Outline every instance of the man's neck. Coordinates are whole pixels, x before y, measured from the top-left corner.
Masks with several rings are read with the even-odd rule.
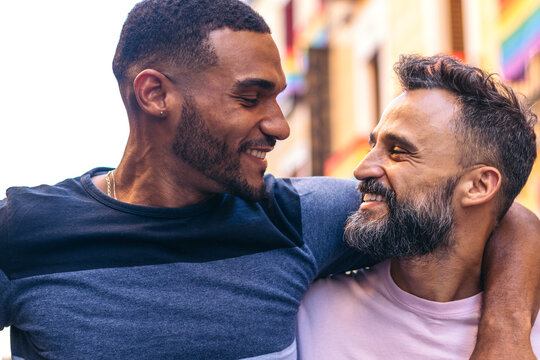
[[[449,263],[449,261],[439,261],[439,259],[428,259],[426,255],[413,259],[392,259],[391,268],[391,274],[393,279],[397,286],[403,290],[421,298],[433,301],[442,302],[454,301],[472,296],[481,291],[480,270],[482,265],[473,266],[473,264],[458,264],[457,262]]]
[[[472,296],[482,291],[481,277],[482,259],[483,249],[491,231],[489,224],[478,226],[478,221],[475,227],[469,226],[467,231],[455,231],[455,245],[450,249],[441,249],[427,255],[411,258],[392,259],[391,266],[391,275],[397,286],[403,290],[417,296],[432,301],[443,302],[454,301]]]
[[[139,158],[126,152],[119,166],[115,169],[113,174],[117,200],[130,204],[148,206],[178,208],[201,203],[216,194],[219,190],[217,186],[187,165],[183,166],[178,159],[172,164],[167,164],[165,156],[152,159],[147,157]],[[91,179],[102,192],[107,193],[107,183],[104,175]],[[206,181],[206,188],[216,187],[216,192],[202,192],[192,184],[199,184],[203,189]],[[173,173],[172,169],[176,169]]]

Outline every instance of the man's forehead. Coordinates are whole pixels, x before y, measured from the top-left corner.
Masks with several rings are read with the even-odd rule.
[[[447,91],[440,89],[418,89],[403,93],[392,101],[386,109],[383,114],[380,121],[374,130],[374,134],[383,131],[390,131],[396,133],[414,131],[446,133],[451,130],[451,123],[457,107],[454,96]]]
[[[230,58],[249,60],[254,57],[258,60],[265,60],[270,63],[276,61],[280,64],[279,52],[275,43],[269,33],[261,33],[245,30],[239,31],[235,31],[228,28],[222,28],[211,32],[209,36],[209,40],[217,55],[224,61],[230,61]]]
[[[270,34],[247,31],[234,31],[227,28],[212,31],[210,34],[210,41],[218,58],[218,66],[215,70],[222,73],[223,76],[229,76],[234,83],[247,81],[249,79],[262,79],[272,83],[281,90],[285,87],[285,76],[281,65],[281,61],[278,50]]]

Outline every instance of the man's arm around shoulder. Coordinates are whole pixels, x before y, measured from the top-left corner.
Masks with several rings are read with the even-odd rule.
[[[484,278],[485,284],[483,309],[478,331],[477,343],[471,358],[475,360],[496,359],[536,359],[531,346],[530,335],[540,304],[540,235],[540,221],[534,214],[519,204],[514,203],[497,228],[488,242],[484,255]]]

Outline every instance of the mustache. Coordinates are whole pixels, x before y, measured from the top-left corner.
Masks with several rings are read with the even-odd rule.
[[[379,259],[394,257],[402,258],[422,256],[433,252],[437,249],[441,249],[440,255],[447,256],[455,244],[454,230],[455,216],[451,203],[452,196],[459,177],[455,177],[448,180],[436,189],[423,193],[419,201],[412,192],[398,203],[395,200],[395,196],[390,195],[387,201],[389,212],[379,219],[371,219],[367,212],[358,211],[350,215],[346,224],[344,236],[348,244],[373,257]],[[358,186],[359,190],[382,195],[385,191],[390,194],[396,193],[377,183],[375,179],[370,180],[366,179]]]
[[[264,138],[260,139],[253,140],[247,141],[243,143],[239,146],[239,152],[243,152],[244,151],[251,147],[274,147],[277,141],[274,137],[265,134]]]
[[[362,193],[372,193],[377,195],[381,195],[388,199],[395,197],[395,192],[380,183],[374,178],[366,178],[368,179],[361,180],[358,185],[358,191]]]

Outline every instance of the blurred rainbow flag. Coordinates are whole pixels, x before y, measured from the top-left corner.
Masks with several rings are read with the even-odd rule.
[[[500,6],[499,31],[500,38],[502,42],[502,63],[503,75],[506,80],[515,81],[523,78],[527,65],[532,57],[540,52],[540,0],[499,0]]]

